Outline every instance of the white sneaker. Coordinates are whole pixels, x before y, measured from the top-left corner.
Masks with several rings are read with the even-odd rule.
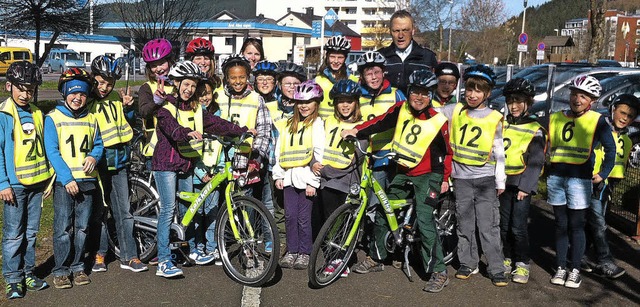
[[[565,285],[565,281],[567,273],[567,272],[564,268],[560,267],[558,267],[556,272],[554,276],[552,277],[550,281],[552,284],[559,285]]]
[[[212,252],[209,252],[208,255],[214,258],[214,264],[217,266],[221,266],[222,264],[222,262],[220,254],[218,249],[216,249]]]
[[[569,274],[567,279],[564,285],[566,287],[576,289],[580,287],[581,281],[580,273],[578,269],[574,268]]]

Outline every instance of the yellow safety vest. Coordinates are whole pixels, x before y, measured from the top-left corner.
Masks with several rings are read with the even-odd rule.
[[[423,120],[415,117],[411,114],[409,102],[405,102],[400,110],[393,137],[392,146],[392,151],[396,152],[415,159],[415,161],[409,161],[402,159],[398,159],[398,163],[408,168],[414,168],[420,163],[427,149],[438,134],[443,125],[447,122],[447,118],[443,114],[439,113],[429,119]]]
[[[360,108],[362,116],[365,121],[368,121],[388,111],[396,102],[396,96],[397,88],[392,87],[390,93],[382,94],[376,97],[372,106],[372,98],[362,96],[360,99]],[[369,148],[373,153],[381,150],[391,150],[391,145],[394,135],[394,129],[389,129],[389,130],[371,135]]]
[[[526,152],[537,131],[543,128],[536,122],[532,122],[528,123],[515,125],[505,125],[503,131],[503,139],[505,150],[505,173],[508,175],[517,175],[523,173],[526,168],[526,165],[524,159],[524,155]]]
[[[204,132],[203,127],[203,112],[202,108],[198,106],[195,111],[193,110],[179,110],[174,104],[167,104],[163,107],[168,110],[177,120],[180,125],[202,133]],[[187,142],[178,142],[178,150],[182,156],[189,158],[194,158],[202,156],[203,148],[203,141],[192,139]]]
[[[155,128],[157,125],[157,118],[154,114],[153,119],[153,127],[145,127],[145,132],[146,136],[151,135],[151,137],[148,142],[144,145],[143,150],[143,155],[147,157],[152,157],[153,155],[155,145],[157,142],[157,137],[155,134]],[[154,94],[158,87],[158,83],[154,81],[149,81],[144,84],[149,85],[152,94]],[[168,96],[173,93],[176,88],[165,83],[165,92]],[[153,141],[153,144],[150,143]]]
[[[52,119],[55,125],[58,137],[60,155],[64,161],[69,167],[75,179],[97,178],[98,174],[97,169],[87,175],[83,170],[83,162],[92,150],[94,145],[98,125],[94,116],[90,113],[84,117],[76,119],[69,117],[55,108],[48,116]]]
[[[630,138],[625,134],[620,134],[612,130],[613,139],[616,140],[616,154],[615,163],[613,168],[608,177],[609,178],[613,178],[620,179],[624,178],[626,167],[627,162],[630,155],[631,149],[633,144]],[[604,148],[600,144],[594,151],[595,156],[594,167],[594,175],[600,172],[602,163],[604,159]]]
[[[601,115],[593,111],[589,111],[577,118],[569,117],[561,111],[551,114],[549,123],[550,137],[550,162],[555,163],[582,164],[589,159],[595,134],[597,123]]]
[[[105,147],[109,147],[129,142],[133,136],[133,131],[126,119],[124,114],[122,102],[121,101],[101,100],[94,100],[89,107],[90,112],[93,114],[97,121],[103,141]]]
[[[334,83],[326,77],[322,75],[317,75],[314,80],[323,90],[323,99],[319,106],[319,116],[324,120],[334,115],[334,105],[332,100],[330,99],[329,94],[333,87]],[[359,82],[359,78],[353,75],[349,75],[348,79],[355,82]]]
[[[281,119],[287,119],[293,116],[291,115],[293,114],[288,114],[278,109],[278,102],[279,101],[275,100],[274,101],[270,101],[265,103],[268,109],[273,123],[274,123]]]
[[[279,162],[281,167],[285,169],[305,166],[309,164],[313,155],[313,131],[312,125],[305,126],[300,122],[296,133],[291,133],[288,125],[281,131],[280,140],[280,157]]]
[[[495,161],[489,161],[496,129],[503,119],[503,116],[498,112],[494,110],[486,117],[481,119],[472,118],[468,116],[468,110],[461,111],[464,105],[462,104],[457,104],[454,109],[451,124],[450,144],[454,153],[453,160],[460,163],[472,166],[483,166],[488,162],[494,165]]]
[[[24,185],[31,185],[43,182],[51,178],[54,172],[46,157],[43,142],[43,116],[41,110],[33,104],[30,104],[34,125],[34,129],[30,134],[24,133],[15,103],[12,98],[9,98],[0,105],[0,111],[10,115],[13,119],[13,132],[14,154],[15,174],[19,182]]]
[[[225,94],[224,89],[221,87],[216,90],[218,93],[218,101],[221,111],[220,117],[239,126],[245,126],[249,129],[255,129],[257,118],[260,99],[260,95],[256,92],[252,92],[248,95],[240,99],[231,98]],[[253,142],[253,138],[248,138],[239,148],[239,152],[243,153],[247,153],[251,152],[251,147]]]
[[[348,123],[340,121],[333,116],[330,116],[325,122],[325,146],[322,164],[325,165],[329,165],[337,169],[345,169],[350,165],[353,159],[355,151],[355,145],[352,143],[342,141],[341,132],[346,129],[351,129],[356,125],[362,123],[362,121],[354,123]]]

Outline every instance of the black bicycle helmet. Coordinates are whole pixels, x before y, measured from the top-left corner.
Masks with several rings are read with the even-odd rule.
[[[480,64],[474,65],[469,67],[465,69],[463,77],[465,81],[472,77],[477,77],[486,80],[491,86],[495,86],[495,74],[493,70],[489,67],[485,65]]]
[[[202,72],[198,65],[197,65],[191,61],[183,61],[175,64],[171,69],[168,75],[169,79],[174,80],[181,80],[186,78],[200,80],[206,77]]]
[[[519,77],[510,80],[505,86],[503,90],[503,95],[508,96],[506,95],[521,94],[530,97],[535,97],[535,90],[533,86],[529,80]]]
[[[612,107],[614,108],[619,105],[624,104],[635,110],[637,114],[638,113],[640,112],[640,99],[635,96],[631,94],[622,94],[615,97],[611,104]]]
[[[438,81],[436,75],[429,70],[423,69],[421,70],[417,70],[412,73],[409,77],[408,92],[411,92],[411,90],[414,86],[423,88],[433,90],[437,87]]]
[[[94,58],[91,64],[91,71],[94,76],[98,75],[109,78],[113,78],[117,80],[121,78],[122,74],[122,70],[120,62],[112,57],[107,55],[101,55]]]
[[[11,64],[7,70],[6,75],[7,80],[13,84],[20,85],[38,85],[42,84],[42,75],[40,69],[35,65],[29,62],[25,61],[19,61]]]
[[[277,78],[279,82],[285,77],[290,76],[296,77],[298,79],[302,82],[306,81],[307,79],[305,71],[303,67],[292,62],[287,62],[284,64],[278,66],[277,70]]]
[[[253,70],[253,74],[254,76],[261,75],[266,75],[275,76],[277,75],[277,71],[278,65],[275,63],[264,60],[257,63],[256,64]]]
[[[252,71],[251,66],[248,60],[243,56],[239,54],[234,54],[223,61],[222,68],[223,74],[226,76],[228,73],[228,69],[232,67],[239,66],[241,66],[245,68],[248,75]]]
[[[351,44],[349,40],[345,37],[343,36],[334,36],[329,39],[325,45],[326,52],[333,51],[344,53],[348,53],[349,52],[351,48]]]
[[[330,100],[334,100],[340,97],[346,97],[359,99],[362,94],[360,86],[355,82],[351,80],[347,79],[343,79],[336,82],[331,89],[329,93]]]
[[[385,57],[380,53],[376,51],[367,51],[358,58],[356,62],[357,68],[361,75],[365,68],[373,67],[374,66],[378,66],[384,69],[386,62]]]
[[[442,62],[438,64],[437,64],[434,70],[436,76],[439,77],[443,75],[449,75],[453,76],[457,79],[461,78],[460,77],[460,73],[457,65],[451,62]]]

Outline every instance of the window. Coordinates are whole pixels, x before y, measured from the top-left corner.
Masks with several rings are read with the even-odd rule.
[[[29,60],[29,52],[19,51],[15,51],[14,54],[14,60]]]
[[[90,62],[92,61],[91,57],[91,53],[89,52],[80,52],[80,55],[84,62]]]
[[[4,52],[0,54],[0,60],[5,61],[10,60],[10,52]]]
[[[304,44],[307,45],[311,44],[311,38],[309,37],[305,37],[304,40]]]
[[[225,45],[229,46],[233,45],[234,41],[234,38],[230,37],[232,38],[227,37],[226,39],[225,37]]]

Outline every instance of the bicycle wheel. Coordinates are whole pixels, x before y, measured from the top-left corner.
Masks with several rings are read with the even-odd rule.
[[[434,216],[438,232],[442,245],[445,265],[451,263],[456,256],[458,240],[456,230],[456,225],[457,221],[455,215],[455,195],[450,191],[441,195],[437,208],[434,211]]]
[[[308,269],[308,275],[311,286],[315,288],[321,288],[330,284],[336,280],[347,266],[350,258],[354,251],[360,235],[361,225],[355,225],[359,207],[347,202],[341,206],[332,213],[322,227],[314,243],[312,252],[310,256],[310,261]],[[343,247],[353,227],[359,227],[355,237],[346,248]]]
[[[274,275],[280,253],[280,243],[279,234],[273,216],[260,201],[252,197],[242,196],[232,198],[232,212],[229,212],[224,202],[220,209],[216,225],[216,235],[221,258],[225,271],[229,277],[240,284],[257,287],[270,280]],[[236,240],[229,220],[230,216],[235,222],[240,239]],[[272,251],[268,253],[265,249],[267,242],[272,242]]]
[[[130,193],[129,197],[130,205],[130,211],[134,219],[133,236],[137,246],[140,261],[146,262],[153,258],[157,252],[156,235],[157,218],[159,211],[159,196],[157,192],[154,188],[149,186],[145,180],[134,176],[129,178],[129,183]],[[110,247],[119,259],[120,253],[115,224],[110,212],[109,213],[107,223],[108,234]]]

